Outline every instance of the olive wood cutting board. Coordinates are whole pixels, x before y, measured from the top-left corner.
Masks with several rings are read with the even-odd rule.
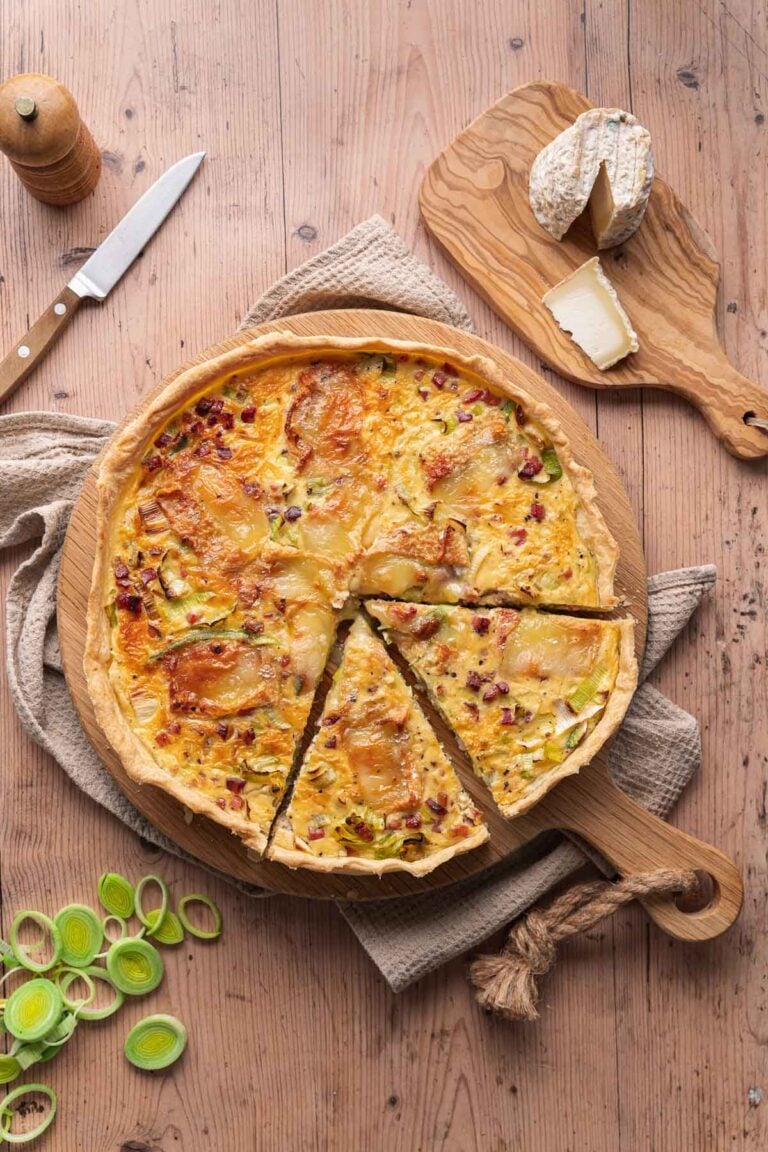
[[[657,819],[622,794],[611,782],[602,758],[563,782],[524,817],[509,821],[494,811],[488,795],[430,705],[420,697],[465,784],[485,814],[492,836],[477,850],[458,856],[423,879],[393,872],[382,877],[323,874],[253,858],[228,830],[203,817],[187,818],[180,802],[152,785],[139,785],[128,776],[95,721],[82,669],[87,603],[95,547],[96,467],[89,475],[72,516],[63,549],[58,591],[58,627],[65,674],[80,718],[103,762],[123,792],[150,821],[187,852],[228,875],[278,891],[307,897],[364,900],[422,893],[480,873],[515,854],[544,832],[564,827],[580,834],[627,875],[657,867],[701,869],[714,877],[714,898],[706,908],[694,913],[682,913],[670,899],[648,902],[649,913],[668,932],[685,939],[707,939],[725,930],[739,914],[742,883],[735,867],[725,855]],[[435,322],[391,312],[352,310],[306,314],[263,325],[211,347],[168,377],[143,400],[141,407],[186,367],[244,343],[264,332],[287,331],[302,335],[386,336],[441,345],[468,355],[485,354],[555,411],[572,443],[575,457],[592,470],[606,522],[621,547],[616,586],[624,607],[636,620],[637,657],[643,657],[647,616],[646,575],[641,544],[621,482],[586,425],[551,385],[507,354],[477,338]]]
[[[729,362],[717,335],[715,314],[720,268],[709,239],[670,187],[656,176],[645,215],[638,231],[622,245],[598,252],[585,213],[558,242],[537,221],[529,205],[528,186],[531,165],[538,152],[592,104],[584,95],[561,84],[541,81],[516,88],[473,122],[432,162],[420,189],[420,208],[426,226],[473,287],[542,359],[565,378],[593,388],[651,387],[679,393],[700,410],[715,433],[733,454],[746,459],[768,456],[768,391],[739,373]],[[595,254],[615,288],[639,337],[640,350],[606,371],[600,371],[561,328],[541,301],[545,292]]]

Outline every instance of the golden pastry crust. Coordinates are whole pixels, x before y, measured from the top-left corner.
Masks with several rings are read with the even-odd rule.
[[[99,463],[97,543],[89,606],[84,668],[96,718],[132,779],[161,787],[194,812],[204,814],[231,829],[258,853],[265,849],[269,822],[268,804],[257,822],[172,774],[159,763],[155,749],[139,736],[127,710],[124,686],[118,690],[112,627],[105,608],[114,592],[115,538],[139,464],[158,435],[181,413],[230,380],[250,382],[263,371],[319,362],[343,373],[348,359],[362,354],[413,361],[421,359],[433,377],[440,375],[439,364],[450,367],[448,391],[459,376],[488,389],[475,408],[474,427],[491,441],[499,424],[499,396],[525,408],[518,438],[526,444],[548,443],[561,467],[563,500],[572,524],[571,538],[581,543],[590,560],[584,569],[584,592],[575,597],[577,605],[604,610],[616,604],[612,586],[618,550],[597,507],[591,473],[575,463],[565,435],[549,410],[507,379],[489,359],[461,356],[449,349],[386,339],[309,337],[279,334],[259,337],[213,359],[187,369],[120,429]],[[331,621],[321,629],[328,646],[337,614],[354,588],[352,569],[368,561],[377,566],[385,549],[388,563],[396,563],[399,549],[425,575],[416,595],[458,599],[458,593],[448,587],[445,570],[460,565],[467,554],[466,532],[448,517],[443,524],[425,523],[421,513],[404,525],[391,518],[377,534],[377,516],[386,521],[384,500],[393,493],[371,487],[368,499],[359,500],[357,484],[370,470],[372,444],[392,445],[392,420],[386,420],[386,379],[379,383],[379,410],[366,409],[355,379],[347,378],[325,404],[323,372],[294,386],[289,404],[276,403],[262,425],[260,443],[250,438],[246,449],[255,460],[257,447],[274,443],[279,425],[285,449],[275,468],[291,467],[311,496],[310,482],[325,488],[329,511],[325,521],[318,512],[300,525],[300,533],[314,532],[300,555],[308,560],[302,571],[295,546],[283,538],[294,530],[281,516],[281,530],[252,548],[238,540],[226,544],[237,552],[235,590],[243,602],[256,603],[265,579],[277,600],[283,588],[289,605],[322,603]],[[167,511],[183,536],[189,487],[184,452],[168,470],[177,480],[175,492],[166,491]],[[216,524],[199,516],[201,567],[228,564]],[[492,573],[489,588],[475,587],[472,596],[484,602],[517,600],[508,590],[494,588]],[[246,639],[224,636],[222,659],[245,657]],[[557,606],[569,606],[569,588],[557,587],[550,598]],[[232,490],[205,505],[213,515],[235,494]],[[442,401],[433,386],[424,405],[431,413]],[[279,753],[285,783],[290,750],[286,740]],[[472,425],[461,422],[454,461],[460,458],[461,438]],[[157,664],[167,668],[182,658],[159,655]],[[178,691],[175,705],[183,708],[189,695]],[[347,542],[348,554],[339,557],[339,538]],[[533,502],[545,488],[530,486]],[[307,590],[307,569],[311,569],[314,588]],[[372,591],[391,595],[386,583]],[[548,603],[547,596],[536,593],[535,603]],[[190,482],[204,484],[197,470]],[[528,446],[517,461],[531,458]],[[297,710],[305,704],[297,688]],[[482,498],[476,483],[471,499]],[[510,487],[521,488],[513,474]],[[534,515],[530,535],[537,531]],[[464,402],[454,393],[452,403]]]

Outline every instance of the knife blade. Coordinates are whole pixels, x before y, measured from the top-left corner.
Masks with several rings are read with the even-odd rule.
[[[0,364],[0,402],[14,391],[30,373],[71,321],[84,298],[90,298],[102,302],[128,269],[167,217],[190,183],[205,157],[205,151],[189,155],[171,166],[137,201],[78,271],[56,299],[36,322],[26,335]]]

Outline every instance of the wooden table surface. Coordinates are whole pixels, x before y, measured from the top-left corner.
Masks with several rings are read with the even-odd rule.
[[[47,1151],[387,1152],[689,1152],[767,1147],[768,1089],[766,558],[768,468],[731,459],[693,412],[670,396],[596,395],[550,376],[593,427],[624,477],[643,532],[650,571],[715,561],[718,586],[654,679],[671,698],[701,718],[703,767],[673,816],[680,826],[717,844],[741,862],[747,883],[746,908],[737,927],[713,945],[687,946],[669,940],[633,907],[562,951],[537,1024],[512,1026],[483,1016],[474,1005],[461,959],[396,997],[390,993],[333,907],[279,898],[252,902],[200,871],[154,852],[83,796],[24,733],[4,692],[0,720],[0,857],[3,927],[20,906],[53,909],[72,899],[93,899],[101,870],[162,871],[177,892],[203,889],[219,900],[227,926],[221,943],[183,948],[168,957],[168,978],[150,1005],[176,1011],[190,1026],[191,1048],[175,1073],[154,1078],[127,1067],[120,1050],[125,1027],[148,1008],[134,1003],[115,1020],[83,1031],[43,1078],[60,1092],[59,1117],[41,1146]],[[70,211],[48,209],[29,199],[5,162],[0,163],[0,348],[8,349],[136,197],[173,160],[200,147],[209,150],[204,169],[168,224],[103,307],[85,308],[59,345],[7,407],[118,417],[181,358],[234,330],[250,302],[273,281],[377,210],[463,295],[480,333],[538,365],[432,247],[418,220],[416,192],[426,166],[455,133],[512,86],[540,77],[582,88],[594,102],[631,108],[651,130],[659,169],[690,206],[722,255],[723,279],[719,318],[729,353],[744,373],[768,383],[767,167],[768,25],[761,0],[607,0],[578,4],[560,0],[258,0],[212,4],[197,0],[128,0],[115,4],[0,0],[0,77],[31,69],[50,72],[70,86],[105,156],[104,176],[93,197]],[[21,557],[5,557],[4,580]]]

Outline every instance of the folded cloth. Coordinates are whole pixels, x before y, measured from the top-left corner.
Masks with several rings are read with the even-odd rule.
[[[55,413],[24,413],[0,418],[0,550],[35,543],[35,550],[14,572],[7,595],[6,646],[8,681],[14,703],[26,731],[57,760],[77,786],[147,840],[176,855],[185,855],[130,804],[106,772],[81,727],[63,678],[56,626],[55,601],[60,552],[69,517],[87,471],[115,428],[107,422]],[[487,937],[584,864],[588,856],[576,842],[553,832],[491,872],[430,896],[339,906],[345,918],[391,987],[396,991]],[[329,249],[279,281],[251,310],[242,327],[298,312],[343,306],[375,306],[410,311],[471,331],[467,312],[455,294],[413,255],[382,218],[373,216]],[[700,763],[700,746],[697,722],[648,684],[641,686],[609,753],[616,782],[641,803],[661,816],[667,813]],[[716,575],[710,566],[660,574],[649,581],[649,627],[643,681],[682,630]],[[237,887],[253,896],[269,894],[238,883]]]

